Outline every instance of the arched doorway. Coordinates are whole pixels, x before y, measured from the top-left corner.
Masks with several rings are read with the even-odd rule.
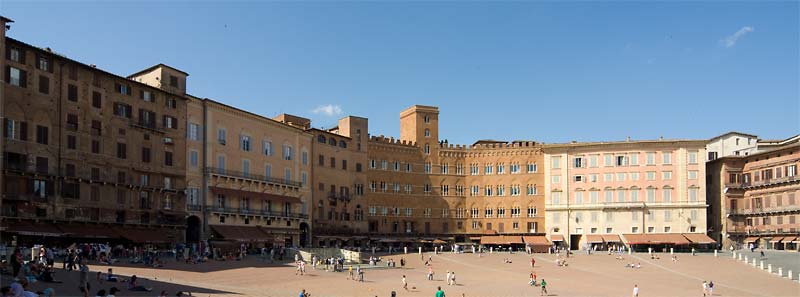
[[[303,221],[300,225],[300,229],[299,242],[300,247],[306,247],[308,238],[309,228],[308,224],[304,222]]]
[[[191,216],[187,218],[186,239],[186,243],[195,243],[200,241],[201,221],[197,216]]]

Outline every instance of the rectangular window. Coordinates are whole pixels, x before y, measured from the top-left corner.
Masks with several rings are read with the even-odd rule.
[[[656,172],[654,171],[650,171],[646,172],[646,180],[650,181],[654,181],[656,178]]]
[[[18,48],[10,47],[10,45],[7,49],[7,58],[10,60],[20,63],[25,63],[24,54],[24,50]]]
[[[167,166],[173,166],[173,154],[174,153],[166,151],[164,157],[164,165]]]
[[[141,161],[144,163],[149,163],[151,159],[151,152],[150,148],[144,147],[142,149],[141,157]]]
[[[140,98],[146,102],[150,102],[154,101],[154,94],[150,91],[141,90],[140,93]]]
[[[116,154],[117,158],[124,159],[128,158],[127,157],[126,150],[126,144],[124,143],[117,143],[117,150]]]
[[[638,153],[630,153],[629,156],[629,161],[631,166],[637,166],[638,164]]]
[[[652,188],[648,188],[646,191],[647,198],[647,202],[650,203],[655,203],[656,189]]]
[[[40,75],[39,78],[39,92],[43,94],[49,94],[49,84],[50,86],[49,78],[46,76]]]
[[[132,107],[129,105],[121,103],[114,103],[114,115],[123,117],[128,118],[132,118]]]
[[[74,85],[70,84],[68,84],[67,100],[75,102],[78,100],[78,87]]]
[[[616,166],[627,166],[628,164],[627,156],[623,155],[619,155],[617,156],[616,157]]]
[[[187,130],[189,140],[195,141],[199,141],[199,124],[193,123],[189,123],[188,128],[188,132]]]
[[[663,195],[662,199],[664,203],[671,203],[671,197],[672,189],[670,189],[666,188],[668,189],[663,189]]]
[[[218,143],[222,145],[226,145],[226,129],[222,128],[221,127],[218,131],[217,135]]]
[[[100,146],[100,141],[96,140],[92,140],[91,143],[91,152],[94,154],[98,154],[102,153],[100,151],[101,144]]]
[[[11,85],[25,88],[27,85],[27,72],[23,70],[10,66],[6,66],[6,81]]]
[[[672,163],[671,160],[671,152],[663,152],[662,157],[662,164],[668,165]]]
[[[36,141],[37,143],[47,145],[49,141],[49,128],[44,126],[41,126],[37,125],[36,134]]]
[[[195,150],[191,151],[190,152],[190,166],[195,168],[198,167],[199,159],[199,155],[198,151],[193,151]]]
[[[77,139],[75,135],[67,135],[67,149],[71,149],[73,150],[77,149]]]
[[[177,118],[165,115],[163,117],[163,127],[165,128],[178,129],[178,127]]]
[[[698,175],[698,171],[688,171],[688,179],[692,180],[696,180]]]
[[[272,175],[272,168],[271,164],[266,164],[264,173],[267,178],[270,178]]]
[[[697,164],[698,162],[697,158],[698,154],[698,152],[697,151],[693,151],[688,153],[688,163],[691,164]]]
[[[612,154],[605,154],[604,157],[604,166],[609,167],[614,166],[614,159]]]
[[[249,152],[251,149],[251,142],[250,137],[245,135],[241,135],[240,138],[240,147],[242,151]]]
[[[655,165],[655,153],[653,152],[647,152],[646,155],[646,165]]]
[[[273,145],[271,141],[267,140],[263,140],[262,143],[262,150],[265,156],[271,156],[274,154]]]
[[[663,171],[662,174],[662,180],[671,180],[672,178],[672,172],[670,171]]]
[[[293,156],[293,149],[291,146],[287,145],[283,145],[283,154],[284,160],[292,160]]]
[[[593,168],[598,167],[598,155],[590,155],[589,158],[589,167]]]
[[[551,157],[551,168],[554,169],[560,169],[560,161],[561,157]]]

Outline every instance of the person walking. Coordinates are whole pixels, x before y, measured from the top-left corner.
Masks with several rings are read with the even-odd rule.
[[[533,258],[531,258],[531,268],[534,268],[535,264],[535,259]]]
[[[352,279],[354,280],[353,266],[351,266],[353,265],[349,266],[348,273],[349,271],[348,275],[348,279]]]
[[[547,283],[546,283],[545,279],[542,279],[541,284],[541,294],[539,295],[545,296],[543,295],[548,294],[546,287]]]
[[[408,285],[407,280],[405,275],[403,275],[402,278],[403,290],[404,288],[407,292],[408,290]]]
[[[704,297],[708,295],[708,285],[706,281],[703,281],[702,286],[702,292]]]
[[[433,280],[433,274],[432,267],[429,267],[427,275],[427,279],[431,281]]]
[[[632,296],[634,297],[638,297],[639,295],[639,289],[637,284],[635,284],[633,290]]]
[[[529,286],[534,286],[535,284],[534,275],[532,271],[529,275]]]
[[[445,293],[444,292],[441,288],[440,286],[438,287],[437,288],[437,292],[435,293],[435,297],[445,297]]]
[[[448,270],[446,274],[446,277],[447,285],[451,285],[451,272]]]
[[[454,287],[456,284],[456,280],[455,273],[454,271],[452,272],[451,273],[451,282]]]
[[[708,294],[709,296],[713,296],[713,291],[714,285],[713,281],[710,281],[708,285]]]

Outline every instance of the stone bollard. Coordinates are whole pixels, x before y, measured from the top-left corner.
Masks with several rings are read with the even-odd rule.
[[[792,270],[788,270],[787,275],[787,276],[791,281],[793,278],[793,274]]]
[[[768,264],[768,269],[767,269],[770,274],[773,273],[772,264]]]
[[[717,257],[718,257],[718,251],[716,250],[714,250],[714,256]]]
[[[783,272],[782,267],[778,267],[778,273],[779,277],[783,277]]]
[[[421,256],[422,252],[422,247],[419,247],[418,250],[418,252]]]
[[[628,248],[628,255],[631,255],[632,253],[632,249],[630,248]]]
[[[648,247],[648,254],[652,254],[652,248],[650,247]]]
[[[763,261],[760,261],[760,269],[763,269],[761,270],[765,269],[765,266]]]
[[[740,252],[738,255],[738,259],[741,260],[743,259],[742,255]]]
[[[673,255],[674,253],[674,249],[672,248],[670,248],[670,254]]]
[[[745,263],[749,263],[748,256],[745,255],[744,257],[744,261]]]
[[[752,266],[755,267],[756,267],[757,263],[755,258],[753,258],[752,261]]]

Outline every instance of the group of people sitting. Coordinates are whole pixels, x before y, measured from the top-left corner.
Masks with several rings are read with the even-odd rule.
[[[641,263],[635,263],[637,264],[630,263],[625,265],[625,268],[633,268],[637,269],[641,268]]]

